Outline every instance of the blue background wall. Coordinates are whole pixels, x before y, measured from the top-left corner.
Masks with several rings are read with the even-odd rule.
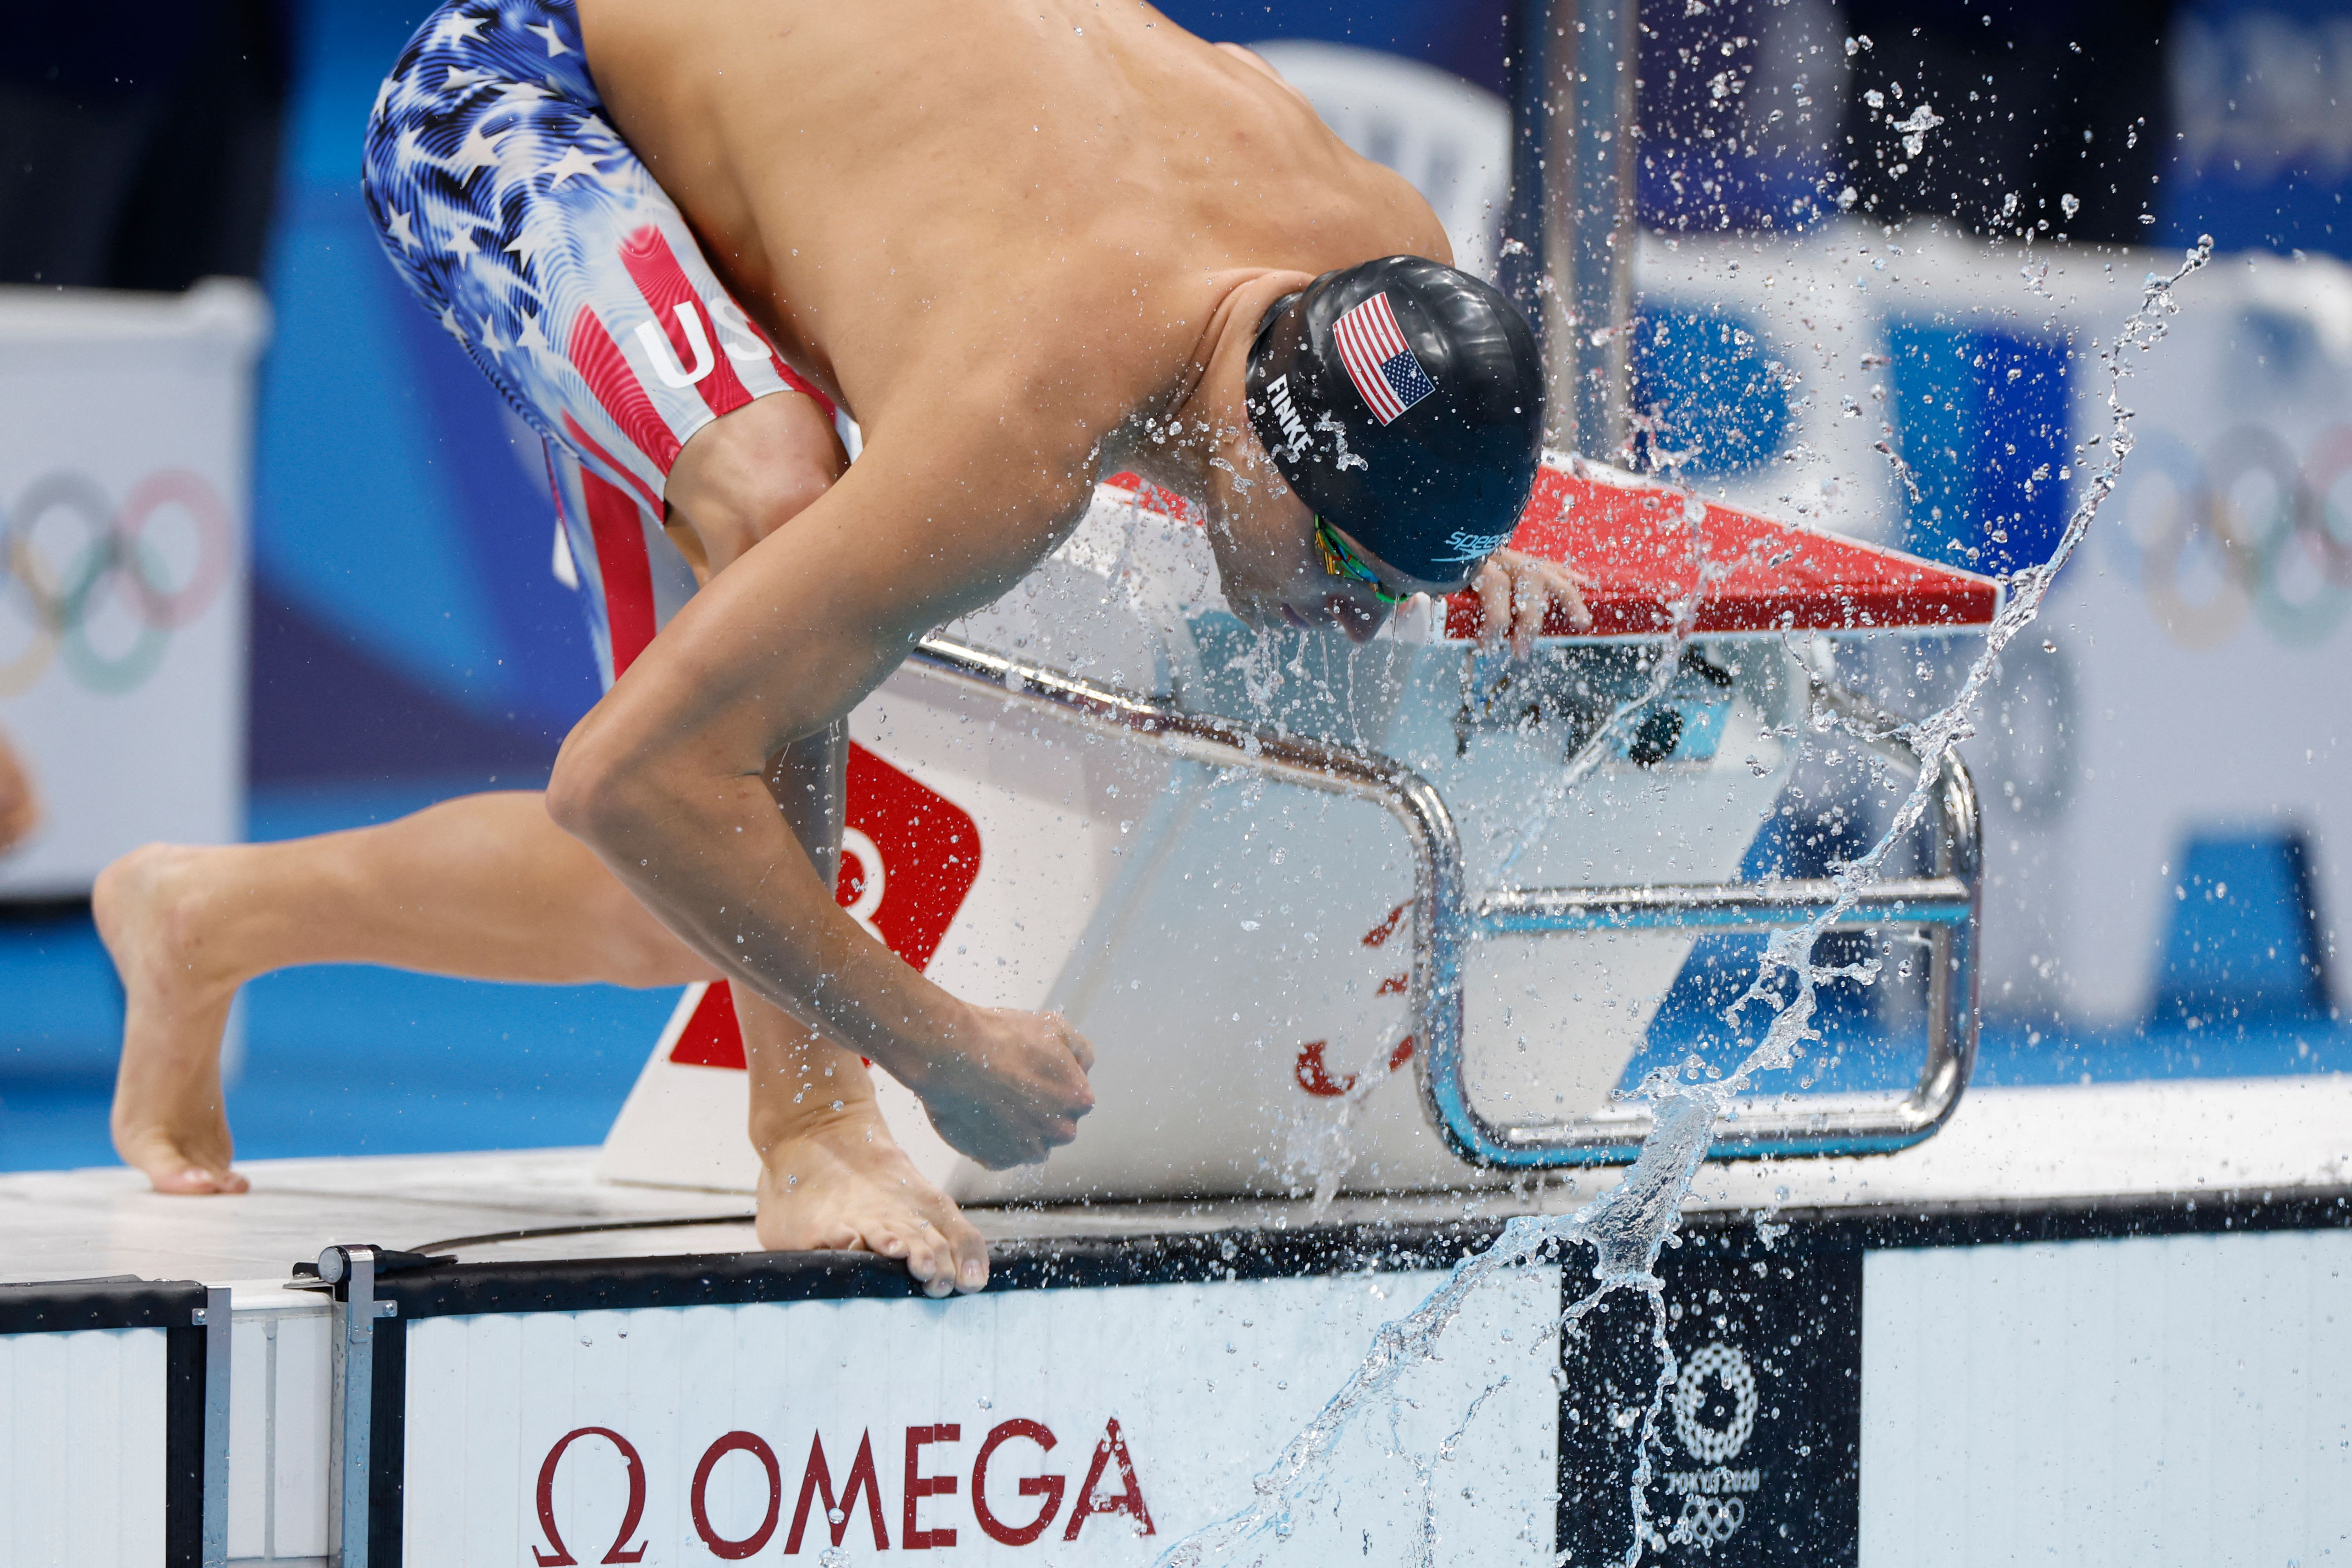
[[[422,7],[338,0],[304,11],[279,213],[267,278],[278,331],[262,373],[257,479],[253,780],[263,787],[304,778],[382,779],[542,771],[560,738],[595,694],[593,659],[576,605],[550,573],[554,521],[536,437],[514,420],[385,263],[358,196],[358,145],[378,81],[413,28]]]

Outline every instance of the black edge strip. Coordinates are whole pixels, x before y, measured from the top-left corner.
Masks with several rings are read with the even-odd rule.
[[[192,1313],[206,1304],[205,1287],[196,1282],[104,1279],[0,1286],[0,1334],[154,1327],[182,1329],[192,1326]]]
[[[205,1447],[204,1430],[206,1334],[205,1328],[189,1324],[184,1312],[182,1323],[167,1330],[165,1410],[164,1562],[171,1568],[202,1568]]]
[[[849,1298],[908,1299],[920,1293],[901,1265],[862,1252],[754,1253],[439,1265],[378,1279],[379,1297],[398,1301],[403,1319],[480,1312],[598,1310]],[[1489,1244],[1501,1229],[1498,1222],[1469,1221],[1433,1226],[1324,1226],[1288,1231],[1249,1230],[1001,1244],[992,1249],[990,1290],[1157,1284],[1446,1267]]]
[[[2052,1200],[2011,1204],[1981,1204],[1966,1210],[1896,1205],[1860,1209],[1791,1209],[1766,1216],[1813,1238],[1815,1247],[1880,1249],[2115,1239],[2239,1232],[2352,1228],[2352,1194],[2275,1197],[2231,1194],[2219,1195]],[[1758,1213],[1746,1211],[1689,1217],[1684,1228],[1696,1235],[1754,1229]]]
[[[379,1279],[379,1295],[398,1302],[403,1319],[481,1312],[560,1311],[830,1299],[912,1297],[919,1291],[901,1266],[864,1253],[738,1254],[441,1264]],[[1489,1244],[1502,1228],[1499,1220],[1339,1226],[1005,1243],[993,1249],[991,1290],[1142,1285],[1446,1267]],[[2352,1227],[2352,1195],[2059,1204],[1938,1213],[1931,1210],[1790,1211],[1772,1216],[1792,1231],[1780,1247],[1811,1251],[2120,1238],[2128,1237]],[[1740,1212],[1688,1215],[1683,1234],[1691,1244],[1754,1245],[1756,1214]]]
[[[378,1321],[373,1335],[368,1531],[371,1568],[398,1568],[403,1561],[404,1517],[405,1320],[398,1317]]]

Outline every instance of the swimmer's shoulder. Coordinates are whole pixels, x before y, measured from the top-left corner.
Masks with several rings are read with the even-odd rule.
[[[1255,50],[1234,42],[1218,42],[1213,48],[1263,83],[1285,110],[1303,110],[1325,145],[1318,149],[1346,170],[1375,235],[1370,254],[1351,259],[1369,259],[1382,253],[1423,256],[1452,265],[1451,245],[1432,207],[1417,188],[1399,174],[1354,152],[1324,123],[1307,95]]]
[[[1265,75],[1297,101],[1312,109],[1311,102],[1303,92],[1285,78],[1275,66],[1255,51],[1241,44],[1230,42],[1218,42],[1213,47],[1251,68]]]

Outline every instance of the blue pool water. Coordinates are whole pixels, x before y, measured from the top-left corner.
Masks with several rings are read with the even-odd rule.
[[[510,985],[329,965],[271,975],[247,987],[243,1012],[245,1057],[227,1095],[240,1156],[253,1158],[580,1145],[601,1142],[677,998],[677,992]],[[106,1123],[122,1008],[118,983],[86,914],[0,924],[0,1169],[66,1168],[113,1162]],[[1978,1084],[2041,1085],[2154,1079],[2215,1078],[2352,1070],[2352,1026],[2323,1007],[2183,1007],[2168,1000],[2143,1025],[2095,1028],[1994,1016],[1984,1023]],[[1693,1053],[1727,1066],[1745,1051],[1714,1026],[1714,1016],[1753,973],[1749,939],[1714,939],[1724,963],[1689,966],[1624,1081]],[[397,788],[283,786],[257,792],[249,827],[255,838],[282,838],[387,819],[486,782],[467,779],[410,784]],[[1881,1031],[1860,999],[1832,989],[1822,1012],[1829,1064],[1816,1087],[1851,1089],[1894,1087],[1917,1069],[1916,1030]],[[2252,870],[2232,863],[2222,868],[2240,888],[2252,885]],[[2213,934],[2199,926],[2181,943],[2210,948]],[[2190,959],[2173,957],[2165,973],[2176,975]]]

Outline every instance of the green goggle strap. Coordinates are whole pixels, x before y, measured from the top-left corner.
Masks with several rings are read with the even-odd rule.
[[[1370,587],[1376,598],[1384,605],[1395,605],[1405,602],[1412,595],[1395,594],[1382,585],[1375,570],[1358,554],[1347,540],[1318,513],[1315,518],[1315,537],[1327,571],[1332,577],[1363,583]]]

